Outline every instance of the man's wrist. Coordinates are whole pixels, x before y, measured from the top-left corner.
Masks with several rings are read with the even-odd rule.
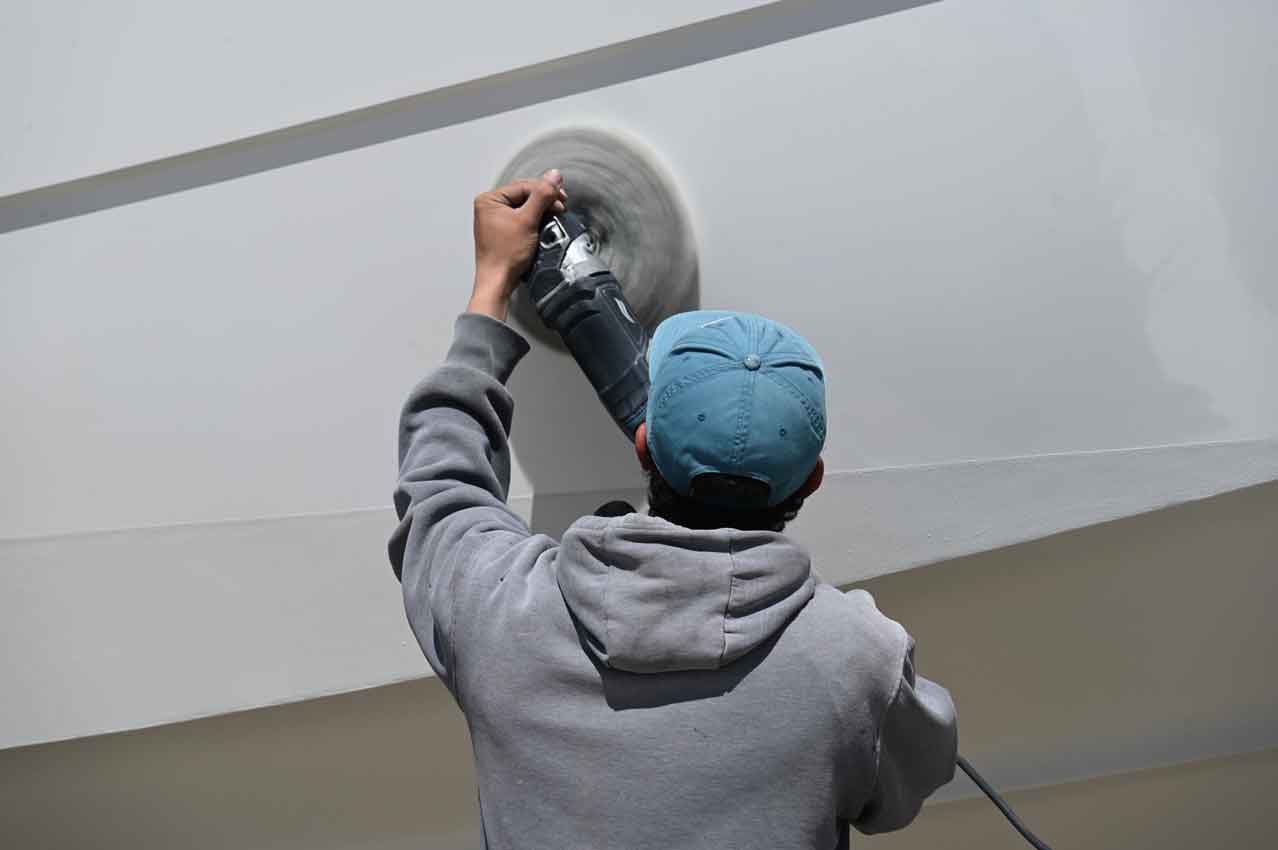
[[[507,315],[511,288],[507,278],[499,273],[477,271],[474,287],[467,311],[485,314],[504,322]]]

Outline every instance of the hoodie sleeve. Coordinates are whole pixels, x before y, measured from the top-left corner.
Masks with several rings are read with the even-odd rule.
[[[466,584],[485,570],[500,569],[504,554],[532,535],[527,526],[506,504],[510,473],[509,437],[514,403],[504,384],[519,361],[530,349],[526,340],[506,324],[482,314],[464,313],[456,320],[454,340],[443,364],[412,390],[401,414],[398,439],[399,477],[393,500],[399,521],[388,545],[391,564],[401,583],[408,620],[432,668],[453,691],[453,635],[456,600]]]
[[[879,729],[877,776],[871,795],[853,824],[861,833],[872,834],[903,828],[912,821],[929,795],[952,779],[956,768],[957,746],[957,723],[955,707],[948,691],[936,683],[916,674],[914,667],[914,640],[909,638],[902,674],[895,694],[887,708]]]

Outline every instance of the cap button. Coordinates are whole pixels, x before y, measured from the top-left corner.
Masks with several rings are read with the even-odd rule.
[[[751,371],[756,370],[760,367],[761,362],[758,356],[752,353],[746,356],[743,361],[746,368]]]

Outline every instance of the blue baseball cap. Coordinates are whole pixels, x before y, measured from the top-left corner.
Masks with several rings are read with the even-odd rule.
[[[705,474],[749,478],[766,484],[766,507],[775,507],[799,489],[816,465],[826,436],[824,366],[815,349],[795,330],[763,317],[741,312],[704,310],[675,314],[658,325],[649,347],[650,390],[647,411],[647,438],[650,457],[662,476],[677,493],[726,508],[762,508],[765,500],[762,488],[751,488],[743,503],[741,493],[704,488],[704,493],[694,494],[694,479]]]

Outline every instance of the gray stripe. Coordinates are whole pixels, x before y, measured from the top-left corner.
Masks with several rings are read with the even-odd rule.
[[[142,164],[0,197],[0,234],[224,181],[421,133],[723,57],[851,23],[930,3],[937,0],[786,0],[544,62]]]

